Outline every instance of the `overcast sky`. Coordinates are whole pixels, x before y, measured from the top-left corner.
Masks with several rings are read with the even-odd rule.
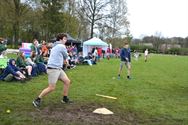
[[[175,36],[184,38],[188,36],[188,0],[127,0],[127,5],[129,13],[128,20],[129,18],[130,24],[130,31],[134,38],[141,38],[146,35],[154,35],[157,33],[155,32],[161,33],[161,36],[166,37],[173,37]]]

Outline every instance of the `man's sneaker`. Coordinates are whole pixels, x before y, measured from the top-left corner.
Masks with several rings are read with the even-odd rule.
[[[118,74],[118,79],[119,81],[120,77]]]
[[[128,78],[126,79],[131,80],[131,77],[129,76],[126,77]]]
[[[40,107],[40,102],[42,101],[36,100],[33,101],[33,106],[36,107]]]
[[[74,102],[70,100],[69,99],[69,98],[65,99],[62,99],[61,101],[62,103],[71,104]]]

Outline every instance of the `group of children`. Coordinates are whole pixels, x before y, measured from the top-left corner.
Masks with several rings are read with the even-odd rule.
[[[3,69],[0,73],[0,80],[8,81],[12,81],[13,79],[21,81],[29,80],[33,77],[40,75],[38,74],[43,74],[47,72],[47,61],[50,54],[50,52],[51,48],[55,45],[51,44],[47,45],[45,41],[42,41],[42,43],[40,46],[37,39],[34,39],[32,45],[30,46],[31,50],[30,56],[28,58],[23,51],[21,51],[17,54],[17,58],[15,59],[10,59],[7,66],[3,68]],[[75,68],[77,63],[83,63],[84,60],[82,60],[82,55],[77,55],[77,50],[76,46],[66,46],[68,54],[68,62],[64,62],[63,70]],[[7,49],[3,49],[3,51],[5,50]],[[20,77],[17,76],[20,75]]]
[[[46,63],[47,63],[44,59],[44,52],[42,52],[42,46],[41,48],[36,46],[38,43],[39,42],[35,39],[33,42],[33,45],[31,47],[31,52],[30,57],[26,58],[25,55],[25,53],[20,51],[16,59],[9,59],[9,60],[8,64],[0,75],[0,80],[8,81],[12,81],[14,79],[18,80],[23,82],[28,79],[29,81],[31,78],[43,73],[46,73]]]
[[[28,79],[30,79],[34,76],[36,76],[41,73],[47,73],[48,75],[48,86],[44,89],[41,92],[32,103],[36,107],[40,107],[42,98],[53,91],[54,91],[56,86],[57,80],[61,80],[64,84],[63,97],[61,101],[63,103],[72,103],[72,102],[68,97],[68,92],[70,85],[70,80],[62,68],[65,62],[69,64],[69,66],[72,65],[76,65],[75,57],[79,61],[79,57],[83,57],[80,54],[80,56],[76,56],[74,52],[71,52],[71,49],[67,51],[65,44],[67,40],[67,35],[63,33],[61,33],[57,35],[57,40],[51,50],[50,56],[48,61],[43,58],[47,57],[49,53],[46,51],[49,51],[44,41],[43,42],[41,47],[38,46],[38,42],[35,38],[31,47],[31,53],[29,58],[25,58],[24,52],[19,52],[18,57],[15,59],[9,59],[8,65],[7,65],[2,74],[0,74],[0,80],[5,80],[6,82],[8,78],[13,78],[22,82],[23,82]],[[131,78],[131,50],[128,42],[125,42],[123,47],[120,51],[119,56],[120,54],[120,66],[118,74],[118,79],[120,79],[121,74],[124,64],[127,68],[127,79],[130,80]],[[96,61],[97,53],[97,48],[95,48],[90,56],[91,56],[92,59]],[[148,50],[146,50],[145,53],[145,63],[147,60]]]

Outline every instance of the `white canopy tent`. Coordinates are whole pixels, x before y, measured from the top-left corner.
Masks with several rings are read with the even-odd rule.
[[[91,39],[84,42],[83,45],[83,57],[87,56],[88,54],[88,53],[92,51],[92,48],[96,47],[101,48],[106,51],[108,46],[109,45],[100,39],[95,37],[93,38],[91,38]]]

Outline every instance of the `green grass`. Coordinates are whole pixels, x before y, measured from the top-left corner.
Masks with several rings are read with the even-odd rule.
[[[76,113],[83,107],[89,108],[84,112],[88,113],[96,108],[100,106],[105,107],[114,112],[114,114],[108,118],[98,116],[102,122],[93,122],[97,124],[109,124],[103,118],[111,121],[110,124],[139,124],[162,125],[166,124],[169,125],[184,125],[188,124],[188,57],[184,56],[154,55],[151,54],[148,62],[145,63],[142,56],[138,61],[132,60],[132,80],[126,80],[126,70],[124,69],[120,80],[117,79],[117,74],[119,66],[119,59],[103,60],[96,65],[91,66],[85,65],[80,65],[72,70],[66,71],[72,82],[69,94],[70,98],[74,100],[75,104],[72,106],[67,105],[67,106],[60,104],[60,100],[63,87],[61,82],[57,82],[57,87],[55,91],[43,99],[42,107],[40,108],[40,112],[34,108],[31,103],[34,98],[41,92],[41,90],[47,86],[47,75],[42,75],[33,79],[25,84],[22,84],[18,82],[8,83],[0,81],[0,124],[13,124],[17,125],[34,124],[32,123],[38,124],[92,124],[92,122],[77,118],[67,121],[64,119],[60,122],[58,117],[52,118],[50,116],[57,112],[61,114],[58,110],[62,111],[66,109],[67,112],[72,111],[70,112]],[[119,99],[115,100],[109,99],[96,96],[96,94],[100,94],[117,97]],[[11,110],[11,113],[6,113],[7,108]],[[89,119],[86,115],[85,118]]]

